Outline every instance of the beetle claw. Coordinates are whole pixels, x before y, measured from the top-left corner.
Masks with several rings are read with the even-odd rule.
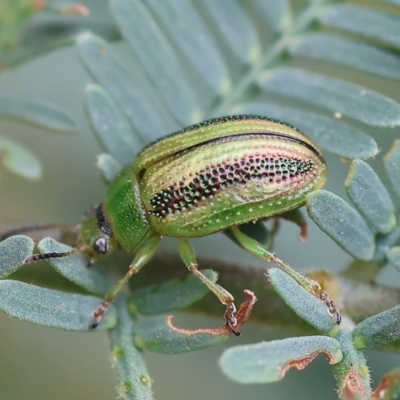
[[[100,322],[95,321],[89,325],[90,330],[91,329],[94,329],[98,327],[99,323]]]
[[[232,303],[228,305],[225,313],[224,316],[226,320],[226,325],[232,332],[237,337],[241,335],[241,331],[240,333],[236,328],[238,324],[238,322],[236,316],[236,307],[234,303]]]
[[[231,331],[236,337],[240,337],[241,336],[241,332],[234,328],[230,322],[231,321],[227,321],[226,324]]]
[[[102,320],[111,303],[108,299],[104,299],[100,305],[92,312],[92,315],[93,321],[89,326],[90,329],[94,329],[98,327],[98,326]]]
[[[337,307],[335,305],[333,301],[329,296],[327,292],[323,291],[320,294],[320,298],[325,304],[327,308],[327,311],[330,316],[332,316],[336,315],[336,325],[340,325],[342,318],[341,314]]]

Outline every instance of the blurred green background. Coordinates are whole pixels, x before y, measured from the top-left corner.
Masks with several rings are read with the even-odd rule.
[[[46,100],[68,111],[75,118],[80,132],[70,135],[43,132],[37,128],[12,121],[0,121],[0,133],[25,145],[42,160],[44,173],[41,181],[31,182],[14,176],[4,170],[0,170],[0,232],[8,227],[34,223],[57,222],[76,223],[88,207],[101,201],[105,192],[105,187],[95,166],[95,158],[101,151],[90,131],[83,112],[83,91],[89,79],[79,61],[76,49],[72,47],[42,56],[17,68],[0,72],[0,92],[23,95],[28,98]],[[112,399],[116,398],[114,373],[110,366],[106,333],[87,333],[65,332],[18,321],[0,314],[0,400],[45,400]],[[241,339],[232,338],[225,344],[189,354],[166,356],[147,353],[145,358],[152,378],[155,397],[159,400],[192,399],[289,399],[337,399],[332,371],[324,358],[320,357],[304,371],[290,371],[282,382],[268,385],[243,386],[228,380],[219,370],[217,360],[225,347],[274,339],[290,333],[275,330],[249,323],[244,329]],[[331,270],[343,270],[352,259],[311,223],[309,239],[305,244],[298,243],[298,228],[284,222],[278,237],[275,250],[288,263],[302,271],[323,268]],[[222,251],[225,257],[266,268],[263,263],[247,255],[222,236],[196,240],[193,244],[199,253],[217,257]],[[378,382],[383,374],[400,365],[400,355],[371,351],[367,355],[374,382]],[[328,189],[344,197],[343,187],[348,165],[328,156],[329,176]],[[400,128],[381,130],[368,130],[377,140],[382,151],[371,164],[382,172],[381,159],[394,139],[400,137]],[[400,101],[400,84],[365,75],[365,81],[358,82]],[[176,321],[177,325],[189,328],[217,325],[220,321],[181,314]],[[383,270],[379,282],[400,286],[399,273]],[[307,66],[316,71],[334,70],[340,78],[342,71],[338,68],[313,63]],[[171,240],[165,246],[177,246]]]

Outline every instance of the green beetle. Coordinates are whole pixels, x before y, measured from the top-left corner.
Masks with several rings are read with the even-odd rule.
[[[134,258],[126,275],[93,313],[93,328],[98,325],[107,309],[123,286],[133,274],[138,272],[153,256],[163,236],[178,237],[181,258],[189,270],[197,276],[219,299],[226,307],[226,323],[233,333],[238,335],[236,313],[233,296],[218,284],[211,281],[198,270],[195,254],[188,240],[227,230],[239,245],[256,256],[270,262],[274,262],[307,289],[325,302],[329,313],[337,315],[337,324],[341,316],[328,296],[316,282],[298,273],[278,258],[265,247],[242,232],[239,225],[276,216],[304,205],[307,194],[322,187],[326,180],[326,165],[320,149],[309,139],[296,129],[284,123],[262,117],[245,115],[217,118],[194,125],[156,141],[142,150],[131,165],[124,170],[109,187],[103,203],[88,212],[80,226],[82,243],[75,249],[65,253],[36,254],[27,259],[26,264],[48,258],[65,257],[76,251],[84,252],[92,261],[116,249],[131,253],[141,246]]]

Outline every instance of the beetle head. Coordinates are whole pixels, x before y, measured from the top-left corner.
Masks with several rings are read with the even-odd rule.
[[[112,249],[112,239],[113,233],[111,228],[104,217],[101,204],[90,209],[83,218],[81,226],[81,235],[84,246],[84,251],[89,257],[94,258],[109,253]]]

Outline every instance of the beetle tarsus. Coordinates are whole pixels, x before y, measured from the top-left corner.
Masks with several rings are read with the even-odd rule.
[[[92,259],[89,259],[86,265],[87,268],[89,268],[95,263],[95,259],[91,258]]]
[[[231,325],[229,321],[227,321],[226,324],[231,331],[236,337],[240,337],[241,336],[241,332],[236,329]]]
[[[107,299],[104,299],[100,305],[92,312],[92,315],[93,321],[89,326],[90,329],[94,329],[98,327],[98,326],[102,320],[111,303],[111,301]]]
[[[224,315],[224,316],[226,320],[226,325],[231,331],[237,337],[241,335],[241,331],[240,333],[236,328],[238,324],[238,322],[236,316],[236,307],[234,303],[230,303],[227,307],[226,311]]]
[[[98,327],[99,323],[96,321],[92,323],[89,325],[90,330],[91,329],[94,329]]]
[[[328,314],[332,316],[336,314],[336,325],[340,325],[342,318],[341,314],[337,307],[335,305],[333,301],[330,297],[327,292],[323,291],[320,294],[320,298],[325,304],[326,305]]]

